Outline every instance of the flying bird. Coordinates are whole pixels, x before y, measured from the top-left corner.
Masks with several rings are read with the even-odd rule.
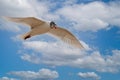
[[[18,23],[25,24],[23,25],[27,25],[32,29],[30,31],[22,35],[22,38],[25,40],[32,37],[33,36],[42,34],[46,33],[51,34],[55,37],[56,37],[66,43],[70,45],[80,49],[84,49],[83,45],[82,45],[76,37],[70,32],[68,30],[57,26],[55,22],[52,21],[49,23],[45,21],[38,19],[34,17],[26,17],[22,18],[14,17],[3,17],[9,21],[12,21]]]

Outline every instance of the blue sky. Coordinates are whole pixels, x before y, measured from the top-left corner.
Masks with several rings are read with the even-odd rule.
[[[29,27],[11,22],[9,22],[0,17],[0,37],[1,35],[0,42],[0,80],[114,80],[120,80],[120,45],[119,46],[120,40],[120,1],[116,0],[60,0],[58,1],[52,0],[2,0],[0,2],[0,16],[26,17],[33,16],[46,21],[55,21],[57,25],[67,29],[73,33],[80,41],[87,50],[82,51],[74,48],[72,49],[63,44],[57,40],[45,34],[33,37],[25,41],[20,38],[20,35],[28,31],[29,31]]]

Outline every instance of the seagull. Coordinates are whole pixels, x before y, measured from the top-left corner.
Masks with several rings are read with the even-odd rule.
[[[76,37],[69,31],[68,30],[57,26],[55,22],[51,21],[52,22],[47,22],[34,17],[21,17],[23,18],[17,17],[3,17],[9,21],[13,21],[14,22],[23,24],[28,26],[32,29],[30,31],[22,35],[22,38],[25,40],[32,37],[33,36],[34,36],[47,33],[53,35],[55,37],[56,37],[66,43],[72,46],[80,49],[84,49],[83,45],[82,45]]]

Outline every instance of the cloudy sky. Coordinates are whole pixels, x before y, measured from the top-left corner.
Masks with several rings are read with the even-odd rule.
[[[120,41],[120,0],[0,0],[0,57],[0,80],[119,80],[120,78]],[[25,32],[29,31],[29,27],[11,22],[9,22],[2,18],[2,16],[23,17],[35,17],[47,21],[55,21],[58,26],[65,28],[72,32],[80,41],[87,50],[80,50],[75,48],[71,48],[59,41],[45,34],[33,37],[25,41],[20,38],[20,35],[25,33]]]

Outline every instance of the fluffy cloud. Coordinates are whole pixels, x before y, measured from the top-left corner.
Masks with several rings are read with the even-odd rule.
[[[34,0],[36,1],[30,0],[13,0],[15,1],[7,0],[1,0],[0,3],[0,16],[23,16],[33,16],[47,20],[54,20],[59,23],[62,22],[62,24],[65,24],[73,26],[72,28],[73,28],[80,31],[96,31],[101,29],[105,29],[109,27],[109,25],[111,25],[120,26],[120,11],[119,6],[120,8],[120,2],[118,1],[106,3],[98,1],[95,1],[88,3],[85,4],[81,3],[80,4],[76,3],[78,1],[69,0],[71,1],[57,2],[58,1],[53,2],[52,0],[51,1],[41,0],[42,1]],[[60,5],[61,5],[61,7],[57,6]],[[64,18],[64,22],[63,20]]]
[[[94,72],[90,72],[82,73],[84,72],[79,72],[78,75],[79,76],[83,78],[85,78],[95,80],[99,80],[101,78]]]
[[[120,2],[111,2],[107,4],[103,2],[99,2],[95,1],[96,2],[92,2],[87,4],[74,4],[67,6],[63,6],[62,8],[58,10],[58,14],[59,14],[65,18],[67,20],[72,23],[72,24],[76,30],[83,31],[96,31],[101,29],[105,29],[106,28],[110,25],[120,26],[120,17],[119,19],[120,15]]]
[[[28,53],[30,54],[24,54],[20,57],[24,60],[37,64],[44,64],[54,66],[61,66],[65,65],[66,66],[70,66],[82,68],[86,68],[93,69],[97,71],[104,72],[118,72],[120,70],[119,66],[120,68],[120,61],[119,63],[120,55],[119,56],[120,52],[119,50],[113,50],[112,53],[114,53],[110,56],[111,55],[100,55],[102,54],[98,51],[82,51],[78,49],[71,48],[60,43],[43,42],[41,41],[27,41],[29,42],[24,42],[23,45],[26,50],[28,49],[29,50],[33,50],[33,53],[32,54]]]
[[[0,77],[0,80],[20,80],[18,79],[5,77],[2,77],[1,79]]]
[[[31,16],[36,15],[35,11],[33,10],[31,5],[29,4],[28,0],[1,0],[0,3],[0,16]]]
[[[68,45],[66,45],[61,42],[52,42],[36,41],[27,41],[29,42],[24,42],[23,45],[25,49],[31,49],[37,53],[30,54],[32,55],[25,54],[22,56],[21,57],[22,59],[27,60],[34,63],[43,63],[53,65],[63,65],[67,63],[67,62],[70,63],[71,63],[70,60],[72,60],[68,58],[71,58],[76,59],[76,57],[81,56],[82,58],[83,53],[79,54],[79,52],[84,52],[79,50],[79,49],[70,48],[70,46]],[[40,56],[43,58],[38,58],[37,56],[41,57]],[[86,45],[88,44],[83,43]],[[41,52],[42,54],[42,55],[40,54]],[[60,50],[61,48],[61,52]]]
[[[7,16],[22,17],[27,17],[31,16],[38,17],[48,20],[53,19],[51,20],[58,18],[58,16],[54,14],[54,12],[51,13],[51,10],[54,5],[55,4],[53,4],[49,1],[42,1],[34,0],[36,1],[30,0],[16,0],[18,1],[14,0],[15,1],[11,0],[1,0],[0,3],[0,16]]]
[[[52,71],[48,69],[43,69],[45,68],[41,69],[37,72],[31,71],[13,71],[8,73],[8,74],[16,76],[23,80],[29,79],[30,80],[39,80],[37,79],[42,80],[52,80],[56,78],[58,78],[59,75],[58,74],[56,71]],[[11,80],[11,79],[10,78],[10,80]]]

